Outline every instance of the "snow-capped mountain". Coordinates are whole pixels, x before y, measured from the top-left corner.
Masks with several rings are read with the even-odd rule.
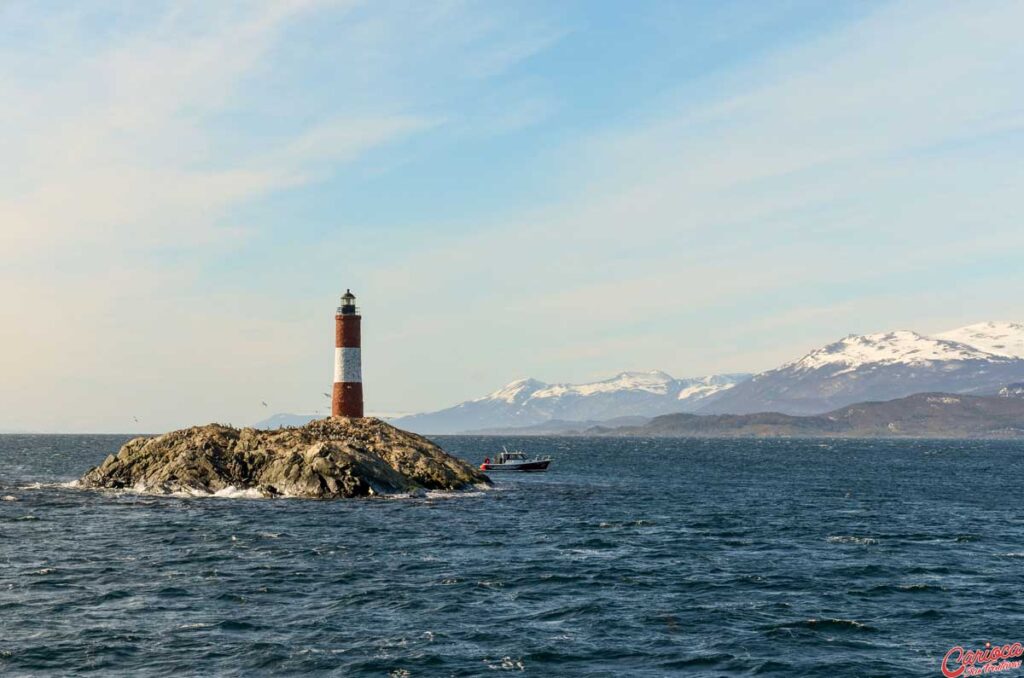
[[[798,360],[784,365],[781,369],[790,369],[798,371],[826,369],[834,376],[850,372],[867,365],[892,365],[899,364],[920,366],[939,361],[984,360],[993,357],[989,353],[959,342],[930,338],[911,331],[900,330],[894,332],[863,335],[852,335],[810,353]]]
[[[569,421],[595,421],[627,416],[650,417],[673,412],[690,412],[713,400],[750,376],[745,374],[716,375],[687,379],[676,379],[661,371],[624,372],[606,380],[583,384],[549,384],[533,379],[519,379],[486,396],[435,412],[402,417],[391,422],[396,426],[423,433],[449,433],[498,428],[531,426],[555,419]]]
[[[907,330],[850,336],[811,352],[797,360],[756,376],[700,408],[701,413],[724,413],[741,414],[770,411],[792,414],[817,414],[858,402],[888,400],[923,392],[994,394],[1006,384],[1024,379],[1024,325],[1004,322],[990,322],[960,328],[929,337]]]

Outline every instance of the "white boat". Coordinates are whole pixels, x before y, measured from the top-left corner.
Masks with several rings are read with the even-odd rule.
[[[551,461],[551,456],[529,458],[521,451],[509,451],[503,448],[502,452],[498,453],[493,462],[488,458],[481,464],[480,469],[484,471],[546,471]]]

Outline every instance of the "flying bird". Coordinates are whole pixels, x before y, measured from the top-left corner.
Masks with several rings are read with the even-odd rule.
[[[329,398],[333,397],[330,394],[326,393],[322,393],[325,397]]]
[[[261,401],[262,405],[265,407],[267,407],[268,406],[266,402],[265,401]]]

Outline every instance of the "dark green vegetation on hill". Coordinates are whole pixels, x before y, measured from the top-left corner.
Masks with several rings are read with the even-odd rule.
[[[797,416],[771,412],[739,415],[710,415],[676,414],[660,416],[641,426],[611,428],[595,427],[585,430],[584,434],[624,436],[686,436],[705,437],[724,436],[757,437],[783,436],[792,437],[857,437],[1012,438],[1024,437],[1024,398],[1008,397],[983,397],[937,393],[924,393],[885,402],[866,402],[848,406],[821,415]]]

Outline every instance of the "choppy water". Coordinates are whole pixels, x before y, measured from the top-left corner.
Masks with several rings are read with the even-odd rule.
[[[74,478],[117,448],[124,438],[88,436],[0,436],[0,494],[18,498],[0,502],[0,674],[251,675],[315,672],[359,676],[465,676],[507,671],[549,676],[779,675],[784,676],[939,676],[939,660],[951,646],[1024,641],[1024,523],[1020,477],[1024,447],[1021,443],[611,440],[442,438],[446,449],[475,461],[505,443],[556,456],[547,475],[499,476],[497,490],[452,498],[318,502],[295,500],[185,499],[90,493],[51,485]]]

